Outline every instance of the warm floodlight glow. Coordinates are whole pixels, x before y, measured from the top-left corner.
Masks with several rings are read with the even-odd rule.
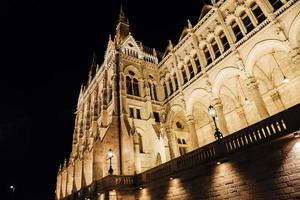
[[[283,83],[288,83],[289,81],[289,79],[285,76],[284,75]]]
[[[216,116],[216,111],[214,107],[210,105],[208,108],[208,111],[211,116],[211,117],[215,118]]]
[[[217,165],[220,165],[222,163],[219,161],[218,160]]]
[[[112,149],[109,149],[108,153],[108,157],[111,158],[113,157],[113,154]]]
[[[246,99],[245,97],[245,103],[248,105],[250,102],[247,97]]]

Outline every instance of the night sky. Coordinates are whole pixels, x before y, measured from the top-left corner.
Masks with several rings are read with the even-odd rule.
[[[16,185],[15,199],[30,200],[54,200],[54,193],[58,166],[70,154],[76,106],[81,83],[86,83],[93,52],[97,54],[98,63],[102,62],[109,34],[114,34],[115,27],[120,5],[120,0],[86,0],[82,1],[70,0],[0,0],[0,7],[0,129],[0,200],[10,200],[9,184]],[[164,52],[168,38],[177,43],[183,27],[189,18],[194,25],[199,17],[203,1],[197,0],[187,0],[183,1],[165,0],[138,1],[128,0],[122,2],[126,15],[129,19],[132,35],[146,45]]]

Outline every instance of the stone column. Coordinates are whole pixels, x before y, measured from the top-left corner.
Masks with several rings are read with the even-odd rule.
[[[194,120],[192,115],[188,115],[190,116],[187,116],[187,120],[189,128],[189,133],[190,149],[191,151],[198,148],[199,146],[199,144],[197,134],[196,132]]]
[[[269,114],[266,107],[262,97],[259,90],[258,84],[255,78],[253,77],[248,77],[246,81],[247,86],[255,103],[257,109],[259,114],[260,115],[262,119],[269,117]]]
[[[168,140],[170,150],[171,158],[172,159],[176,158],[176,157],[180,156],[179,150],[176,137],[172,129],[166,129],[166,132]]]
[[[248,122],[245,114],[244,108],[242,106],[238,108],[237,107],[236,111],[239,117],[241,122],[241,126],[242,128],[248,126]]]
[[[284,110],[285,107],[284,106],[281,99],[279,92],[277,90],[273,90],[275,91],[272,91],[270,95],[272,100],[276,106],[277,108],[277,112],[279,112],[283,110]]]
[[[212,103],[213,105],[216,110],[218,120],[217,121],[219,127],[223,135],[224,136],[228,135],[229,132],[228,131],[227,125],[223,111],[223,106],[221,102],[220,98],[215,98]]]

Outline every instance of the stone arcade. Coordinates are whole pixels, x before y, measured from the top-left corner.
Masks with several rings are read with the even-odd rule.
[[[164,53],[148,47],[136,40],[130,30],[130,25],[122,9],[117,23],[115,37],[109,38],[103,62],[99,65],[95,59],[92,64],[87,85],[82,86],[78,100],[71,154],[60,168],[57,176],[56,199],[124,200],[173,199],[300,199],[300,143],[298,131],[300,127],[300,2],[296,0],[212,0],[212,5],[205,5],[195,26],[188,21],[177,44],[169,43]],[[216,142],[214,137],[215,127],[207,108],[211,105],[215,108],[217,116],[217,125],[223,134],[224,138]],[[108,174],[109,164],[108,153],[109,148],[113,151],[112,163],[113,175]]]

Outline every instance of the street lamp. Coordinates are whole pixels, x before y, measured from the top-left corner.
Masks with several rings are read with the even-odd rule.
[[[208,111],[211,116],[213,119],[213,120],[215,127],[215,133],[214,135],[216,140],[219,140],[223,138],[223,136],[219,129],[218,128],[216,123],[216,119],[217,115],[216,111],[214,107],[210,105],[208,108]]]
[[[15,186],[14,185],[10,185],[9,189],[11,190],[12,194],[12,200],[14,200],[14,197],[15,193],[14,195],[15,191]]]
[[[110,162],[110,166],[108,171],[109,175],[112,175],[113,173],[112,162],[113,154],[112,149],[109,149],[108,154],[108,155]]]

